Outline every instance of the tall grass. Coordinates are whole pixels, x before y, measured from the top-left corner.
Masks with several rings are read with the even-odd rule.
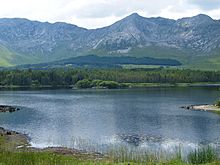
[[[117,163],[122,162],[132,162],[143,163],[152,162],[156,162],[158,159],[156,154],[150,154],[147,152],[143,150],[135,150],[124,147],[126,146],[121,146],[119,147],[113,147],[107,151],[107,155],[115,162]]]
[[[67,156],[44,152],[35,153],[33,152],[0,152],[0,164],[3,165],[112,165],[116,164],[121,165],[129,165],[127,164],[134,165],[138,164],[151,165],[161,165],[165,163],[168,165],[169,164],[182,164],[182,161],[178,160],[164,161],[164,163],[163,162],[145,161],[140,160],[132,161],[124,159],[124,161],[119,161],[121,160],[116,161],[108,160],[84,160],[76,159],[72,156]]]
[[[210,163],[217,160],[218,158],[216,153],[214,149],[209,146],[208,147],[200,149],[198,149],[192,152],[188,155],[188,159],[189,163],[196,164],[201,164]]]
[[[81,156],[73,155],[66,156],[57,153],[55,154],[51,152],[30,152],[29,148],[24,148],[24,150],[14,151],[9,150],[5,150],[5,147],[1,148],[4,144],[4,139],[0,137],[0,165],[76,165],[91,165],[95,164],[100,165],[112,165],[110,164],[126,165],[130,164],[131,165],[139,164],[148,165],[176,165],[197,164],[203,164],[207,163],[220,164],[220,162],[217,157],[217,154],[215,150],[209,146],[204,148],[198,149],[190,153],[186,156],[182,155],[181,147],[177,148],[176,151],[172,154],[161,150],[157,152],[150,151],[145,148],[131,147],[120,145],[105,146],[105,150],[103,153],[103,159],[98,159],[95,157],[91,159],[90,158],[86,158],[83,152]],[[75,140],[78,147],[84,150],[88,147],[91,152],[98,152],[99,148],[90,141],[90,142],[81,139]]]
[[[142,163],[153,162],[157,162],[160,160],[164,159],[166,154],[161,151],[155,152],[150,151],[145,148],[141,148],[133,146],[129,146],[125,144],[115,144],[101,145],[89,140],[85,140],[81,138],[74,138],[72,139],[74,146],[74,148],[84,151],[91,152],[97,152],[102,154],[109,158],[109,159],[114,161],[115,163],[126,162],[135,162]]]
[[[105,146],[101,146],[91,141],[80,139],[82,138],[75,138],[74,141],[75,145],[74,146],[79,149],[86,151],[95,152],[99,152],[106,156],[115,163],[125,163],[127,162],[141,164],[156,164],[164,162],[170,162],[170,160],[174,161],[175,162],[184,163],[199,164],[204,163],[202,164],[213,162],[218,160],[217,154],[215,150],[209,146],[207,147],[203,147],[199,149],[196,149],[188,154],[183,151],[182,152],[181,146],[177,147],[173,152],[169,152],[161,149],[157,151],[148,150],[147,148],[142,148],[138,147],[119,144]]]
[[[181,155],[178,154],[171,159],[167,160],[163,158],[158,159],[157,155],[149,155],[149,153],[142,153],[142,155],[138,155],[137,153],[133,153],[129,152],[124,149],[118,150],[117,152],[113,151],[114,160],[109,159],[97,160],[83,160],[76,158],[72,155],[73,156],[68,156],[62,155],[46,152],[10,152],[0,151],[0,165],[115,165],[113,164],[120,165],[129,165],[127,164],[134,165],[177,165],[198,164],[203,164],[210,163],[206,165],[216,165],[220,164],[220,163],[214,155],[213,151],[210,147],[210,149],[205,149],[198,151],[192,153],[189,157],[190,162],[185,162],[181,159]]]
[[[50,153],[43,153],[25,152],[8,152],[0,151],[0,164],[3,165],[59,165],[63,164],[67,165],[78,164],[80,161],[70,157],[63,157],[63,156]]]

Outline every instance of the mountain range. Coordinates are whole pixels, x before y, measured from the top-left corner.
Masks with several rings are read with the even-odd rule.
[[[79,27],[75,25],[60,22],[54,23],[31,21],[27,19],[17,18],[4,18],[0,19],[0,66],[12,66],[26,64],[32,64],[50,62],[62,60],[66,60],[81,56],[93,55],[109,57],[122,57],[126,56],[139,58],[144,57],[159,59],[167,59],[176,60],[182,63],[182,67],[200,69],[220,69],[220,20],[215,20],[208,16],[203,14],[191,17],[175,20],[158,17],[154,18],[146,18],[134,13],[115,23],[106,27],[95,29],[88,29]]]

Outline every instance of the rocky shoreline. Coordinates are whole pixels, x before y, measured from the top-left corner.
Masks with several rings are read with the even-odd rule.
[[[31,147],[30,142],[30,138],[25,134],[10,130],[8,130],[2,127],[0,127],[0,149],[2,149],[8,151],[24,150],[27,152],[51,152],[55,154],[67,155],[76,157],[84,159],[89,159],[94,160],[103,159],[105,156],[100,153],[90,153],[88,152],[75,149],[63,147],[49,147],[41,149],[39,148]],[[21,109],[12,106],[2,105],[0,105],[0,113],[10,112],[11,113],[19,110]]]
[[[216,112],[220,112],[220,107],[219,107],[215,105],[204,104],[200,105],[192,105],[179,107],[187,110],[200,111],[205,111]]]
[[[32,148],[29,142],[30,142],[30,138],[26,135],[18,132],[5,129],[2,127],[0,127],[0,137],[4,139],[4,141],[2,144],[0,141],[0,149],[2,149],[6,151],[16,151],[35,152],[51,152],[51,153],[64,155],[73,156],[80,159],[80,158],[85,159],[94,160],[105,159],[103,158],[107,157],[100,153],[92,153],[75,149],[71,148],[61,147],[47,147],[42,149],[33,147]]]
[[[10,112],[11,113],[19,110],[21,109],[16,107],[4,105],[0,105],[0,112]]]
[[[27,135],[14,131],[8,130],[1,127],[0,128],[0,136],[1,142],[0,149],[9,150],[9,151],[13,151],[20,148],[27,148],[25,147],[29,146],[29,139]]]

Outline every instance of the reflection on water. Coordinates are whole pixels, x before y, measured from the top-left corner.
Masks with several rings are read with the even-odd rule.
[[[141,148],[158,149],[162,148],[172,150],[179,146],[186,150],[195,148],[201,145],[210,144],[217,147],[220,141],[220,117],[215,114],[204,112],[198,112],[186,111],[178,107],[194,104],[213,103],[219,96],[219,91],[215,88],[150,88],[146,89],[114,90],[55,90],[33,91],[0,91],[0,104],[5,104],[19,106],[23,110],[10,114],[8,113],[0,114],[0,126],[25,133],[30,136],[32,144],[37,147],[54,146],[60,146],[85,148],[92,144],[101,150],[106,147],[114,144],[119,145],[127,145]]]

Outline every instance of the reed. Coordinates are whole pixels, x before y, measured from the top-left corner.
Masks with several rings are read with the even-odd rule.
[[[218,158],[215,150],[209,146],[201,149],[197,149],[189,154],[188,157],[188,159],[189,163],[196,164],[201,164],[210,163],[216,161]]]

